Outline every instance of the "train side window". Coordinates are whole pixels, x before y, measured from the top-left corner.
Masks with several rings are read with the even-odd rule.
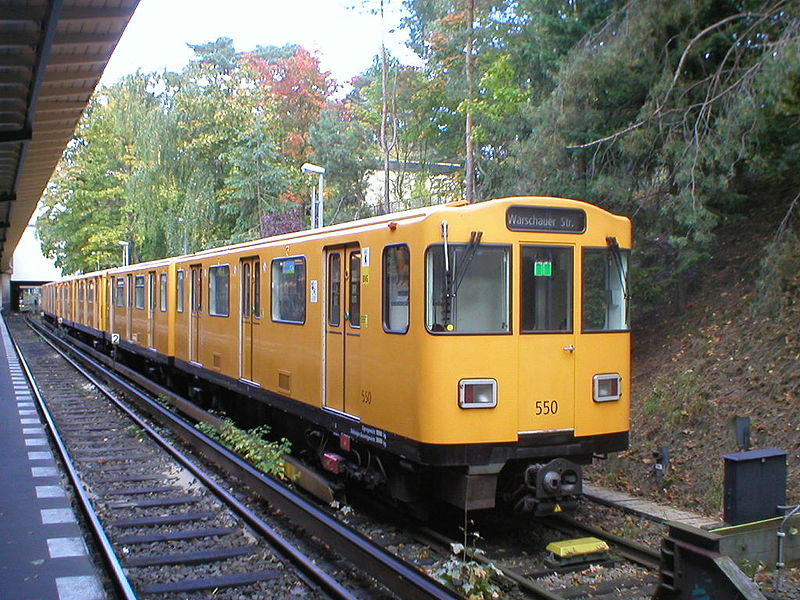
[[[329,255],[328,264],[328,322],[331,327],[338,327],[341,323],[340,289],[341,283],[341,254],[337,253],[333,253]]]
[[[180,313],[184,312],[185,281],[185,271],[180,269],[177,273],[176,282],[176,310]]]
[[[212,266],[209,270],[209,311],[212,316],[218,316],[225,317],[229,316],[229,285],[230,281],[228,264],[219,266]]]
[[[273,260],[272,265],[272,321],[300,324],[305,323],[306,309],[306,265],[304,257],[292,257],[292,258]]]
[[[137,275],[135,278],[135,309],[145,309],[145,286],[144,275]]]
[[[628,266],[630,251],[618,249],[604,248],[586,248],[583,254],[583,289],[582,326],[584,332],[626,331],[630,329],[629,321]]]
[[[559,333],[572,331],[573,299],[573,248],[543,246],[522,246],[521,275],[521,333]]]
[[[192,312],[198,314],[202,312],[202,288],[201,284],[202,280],[202,269],[200,266],[194,267],[192,267],[191,292],[191,308]]]
[[[156,288],[156,276],[155,272],[148,273],[149,293],[149,308],[151,312],[155,311],[157,305]]]
[[[261,272],[260,261],[256,261],[253,266],[253,297],[252,301],[253,305],[253,314],[257,319],[261,319]]]
[[[409,252],[408,245],[397,245],[385,247],[383,257],[383,319],[385,331],[392,333],[407,333],[409,326],[409,285],[410,281]]]
[[[125,279],[121,277],[116,279],[116,307],[125,307]]]
[[[426,253],[426,328],[433,333],[474,334],[502,334],[510,332],[510,246],[480,244],[479,245],[449,244],[447,262],[444,255],[444,245],[438,244],[429,247]]]
[[[242,262],[241,281],[241,316],[244,318],[250,318],[252,313],[251,290],[251,264],[248,262]]]
[[[360,307],[361,275],[361,266],[362,256],[360,251],[356,250],[350,252],[349,264],[350,268],[349,280],[348,317],[349,323],[352,328],[360,328]]]
[[[168,291],[167,274],[163,272],[160,276],[160,309],[163,313],[167,311],[167,289]]]

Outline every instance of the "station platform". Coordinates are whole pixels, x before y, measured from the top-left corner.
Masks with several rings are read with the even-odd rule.
[[[67,491],[68,479],[62,473],[39,412],[11,342],[4,319],[0,317],[0,464],[0,599],[9,600],[104,600],[106,596],[100,574],[89,555],[86,542]]]
[[[684,510],[680,510],[640,498],[634,497],[624,493],[584,483],[583,488],[584,495],[594,501],[614,506],[622,506],[625,510],[663,524],[670,522],[676,522],[689,526],[708,530],[724,526],[719,520]]]

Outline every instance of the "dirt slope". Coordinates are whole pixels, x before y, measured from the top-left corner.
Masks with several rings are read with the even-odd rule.
[[[785,206],[768,214],[758,213],[717,232],[717,242],[703,276],[682,311],[666,305],[658,316],[634,329],[634,368],[630,451],[599,464],[587,474],[600,483],[720,518],[722,513],[723,454],[736,452],[735,417],[751,417],[751,449],[780,448],[789,452],[788,503],[800,503],[800,295],[800,260],[789,256],[790,271],[782,289],[783,309],[771,311],[757,283],[767,248],[787,210]],[[663,445],[670,449],[670,468],[665,477],[657,477],[652,453]]]

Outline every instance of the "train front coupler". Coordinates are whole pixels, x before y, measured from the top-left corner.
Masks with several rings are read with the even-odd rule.
[[[515,511],[529,513],[539,516],[544,516],[558,512],[574,510],[577,502],[577,498],[582,492],[582,473],[581,466],[563,458],[556,458],[545,464],[531,464],[525,470],[523,478],[524,483],[514,505]]]

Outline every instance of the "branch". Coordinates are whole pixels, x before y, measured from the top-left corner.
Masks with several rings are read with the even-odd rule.
[[[769,15],[758,13],[747,12],[729,16],[711,25],[699,33],[689,41],[682,54],[669,86],[655,110],[647,117],[627,127],[608,136],[594,140],[585,144],[566,146],[567,150],[572,150],[583,149],[610,141],[614,140],[619,137],[639,128],[656,118],[663,110],[679,78],[690,51],[697,42],[709,33],[735,20],[749,18],[758,17],[762,18]]]
[[[792,201],[786,214],[782,220],[776,233],[774,240],[775,243],[780,240],[788,226],[792,216],[792,214],[797,205],[800,198],[800,193],[798,193]]]

